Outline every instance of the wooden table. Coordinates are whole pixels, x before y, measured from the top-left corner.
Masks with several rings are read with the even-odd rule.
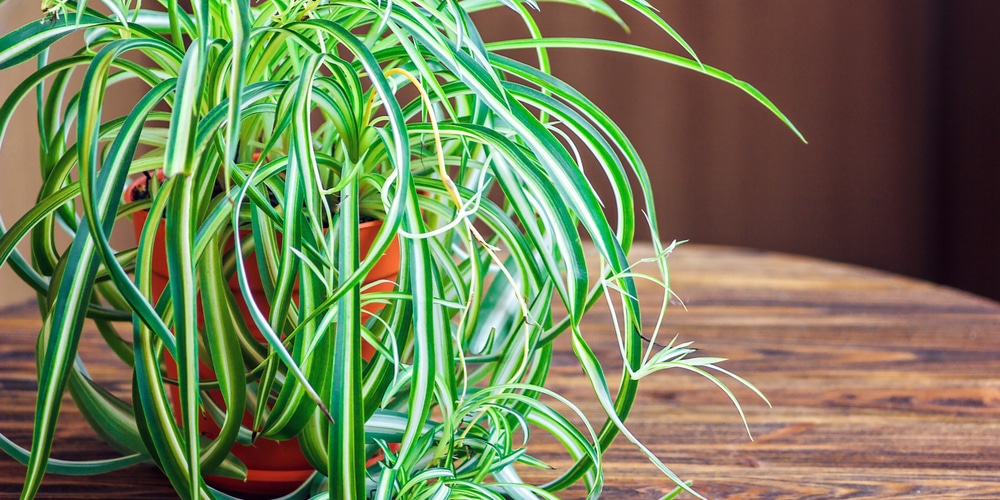
[[[773,402],[770,409],[746,389],[736,391],[744,405],[754,438],[751,442],[727,397],[705,380],[689,373],[667,371],[645,380],[642,395],[629,419],[630,428],[682,477],[708,498],[840,498],[937,497],[1000,498],[1000,305],[972,295],[871,270],[779,254],[738,249],[684,245],[670,257],[673,286],[688,308],[673,307],[663,333],[693,341],[703,355],[729,357],[724,366],[756,383]],[[39,326],[32,308],[7,309],[0,317],[0,429],[21,443],[29,442],[34,392],[32,343]],[[82,478],[46,476],[43,498],[160,498],[172,496],[166,482],[152,466],[139,466],[120,474]],[[605,499],[655,499],[672,489],[670,483],[622,438],[617,441],[607,455]],[[93,458],[111,455],[69,406],[63,417],[55,455],[64,458]],[[596,415],[596,408],[566,343],[561,343],[550,380],[552,388],[578,401],[588,414]],[[584,332],[604,360],[614,360],[617,350],[612,329],[596,315]],[[18,492],[24,468],[5,456],[0,461],[0,495]],[[532,453],[558,466],[565,464],[544,441]],[[114,381],[114,372],[95,373],[95,378]],[[88,346],[99,342],[94,335],[86,335]],[[656,307],[651,307],[646,321],[653,321]],[[654,290],[642,288],[644,298]]]

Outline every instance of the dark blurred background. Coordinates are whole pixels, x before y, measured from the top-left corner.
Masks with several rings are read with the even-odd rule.
[[[756,86],[788,115],[810,142],[804,145],[773,116],[741,91],[699,74],[628,56],[578,51],[553,51],[554,71],[602,106],[629,134],[648,165],[655,185],[663,239],[743,246],[799,253],[878,268],[944,283],[1000,300],[1000,203],[1000,156],[998,147],[1000,2],[989,0],[752,0],[655,0],[659,12],[689,42],[704,63],[720,68]],[[633,31],[629,35],[603,16],[544,2],[538,18],[545,35],[608,37],[679,53],[681,48],[639,15],[623,15]],[[509,22],[491,21],[481,26],[485,39],[521,35],[518,19],[511,15]]]

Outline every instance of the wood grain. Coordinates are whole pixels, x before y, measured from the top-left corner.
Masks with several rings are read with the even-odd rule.
[[[672,307],[661,336],[693,341],[704,355],[730,357],[725,366],[756,383],[772,401],[772,409],[745,390],[736,391],[744,405],[754,439],[750,440],[727,396],[703,379],[687,373],[663,372],[645,380],[639,400],[629,420],[630,428],[680,476],[694,481],[694,487],[708,498],[908,498],[915,497],[1000,498],[1000,304],[960,292],[871,270],[781,254],[692,245],[680,247],[671,258],[672,285],[688,308]],[[20,307],[0,313],[0,429],[21,444],[29,442],[34,393],[33,340],[40,325],[31,307]],[[153,466],[138,466],[120,474],[81,478],[47,475],[41,498],[163,498],[173,496],[167,483]],[[670,483],[624,439],[619,439],[605,457],[605,498],[655,499],[671,490]],[[54,456],[79,459],[112,456],[112,452],[95,437],[67,400]],[[578,402],[588,416],[600,413],[564,338],[560,341],[550,380],[552,388]],[[617,352],[614,333],[602,315],[590,315],[583,333],[612,368]],[[19,490],[25,468],[5,456],[0,461],[0,497],[12,496]],[[125,368],[113,365],[97,370],[99,338],[90,331],[84,338],[84,354],[94,367],[94,378],[113,382]],[[559,469],[569,465],[542,436],[530,451]],[[653,287],[642,287],[640,297],[645,301],[656,300]],[[655,307],[650,303],[646,322],[655,321]],[[566,493],[570,499],[584,495],[579,488]],[[615,367],[608,370],[612,381],[620,375]],[[127,383],[118,383],[117,390],[128,391]]]

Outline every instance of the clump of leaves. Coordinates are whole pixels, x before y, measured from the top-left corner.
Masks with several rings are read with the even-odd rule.
[[[44,324],[38,346],[39,390],[31,452],[0,436],[4,451],[29,466],[22,496],[33,497],[45,473],[100,473],[148,460],[157,463],[183,498],[225,496],[205,484],[203,475],[242,476],[246,467],[227,452],[233,443],[295,436],[321,477],[298,492],[325,491],[338,498],[547,497],[581,480],[594,498],[603,486],[601,453],[622,433],[683,490],[692,490],[629,432],[625,424],[641,378],[670,367],[701,373],[732,395],[718,377],[720,358],[695,358],[689,344],[642,342],[658,334],[641,320],[635,280],[652,279],[668,298],[667,248],[660,244],[648,172],[623,131],[587,98],[549,73],[547,50],[566,47],[620,52],[686,68],[732,83],[789,123],[769,101],[751,86],[700,62],[684,41],[644,1],[623,1],[673,37],[687,56],[607,40],[543,37],[532,20],[532,1],[320,0],[192,0],[190,9],[168,0],[153,10],[138,2],[104,0],[107,15],[74,0],[45,0],[44,18],[0,36],[0,69],[34,60],[39,68],[19,84],[0,108],[0,133],[11,128],[13,111],[33,94],[39,104],[41,188],[37,204],[0,235],[0,262],[9,265],[39,293]],[[577,414],[573,403],[544,387],[556,337],[569,334],[575,355],[607,416],[605,422],[580,429],[545,401],[554,400]],[[67,389],[100,435],[126,454],[121,458],[79,464],[49,458],[63,394]],[[135,370],[131,402],[96,385],[75,353],[84,323],[94,323],[114,353]],[[614,391],[581,329],[583,315],[603,297],[609,302],[624,362],[623,378]],[[513,465],[544,466],[530,455],[529,427],[553,434],[576,463],[546,485],[523,484]],[[469,14],[495,8],[514,9],[532,34],[526,39],[483,42]],[[393,291],[374,292],[364,280],[381,255],[398,239],[403,253]],[[638,275],[629,259],[637,223],[652,230],[658,276]],[[118,221],[140,209],[150,213],[135,248],[114,249],[107,238]],[[153,237],[165,223],[170,283],[161,297],[151,287]],[[124,205],[119,197],[132,175],[160,169],[165,179],[148,198]],[[124,117],[106,117],[104,104],[124,82],[139,82],[146,90]],[[252,248],[261,271],[268,309],[256,305],[243,256]],[[367,256],[358,251],[358,229],[365,214],[383,222]],[[86,41],[69,57],[50,60],[48,47],[77,31]],[[217,438],[203,443],[196,422],[205,410],[224,428]],[[621,23],[615,11],[601,0],[570,0]],[[505,51],[536,49],[536,66],[504,56]],[[209,386],[224,393],[227,412],[199,395]],[[594,175],[604,176],[612,191],[606,204],[597,198]],[[171,382],[180,393],[179,423],[165,394]],[[219,381],[204,385],[198,363],[212,365]],[[234,295],[248,298],[249,319],[235,313]],[[177,381],[167,380],[160,366],[176,362]],[[363,342],[376,348],[371,360],[360,357]],[[20,242],[31,243],[30,261],[17,251]],[[71,237],[66,249],[56,244],[57,231]],[[251,427],[241,425],[244,408],[255,416]],[[365,463],[379,452],[385,459],[369,469]],[[585,175],[581,150],[594,157]]]

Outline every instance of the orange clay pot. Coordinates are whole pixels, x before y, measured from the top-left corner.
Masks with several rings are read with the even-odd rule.
[[[282,496],[294,490],[310,477],[314,470],[300,450],[297,439],[282,441],[258,438],[251,447],[234,444],[231,452],[247,466],[247,481],[215,476],[205,477],[208,483],[222,490],[258,496]],[[387,281],[370,288],[371,291],[391,291],[399,270],[400,250],[398,240],[394,240],[386,252],[378,261],[365,280],[365,285],[382,279]],[[166,260],[165,237],[165,224],[159,224],[153,249],[152,288],[155,299],[167,288],[169,277]],[[271,309],[265,298],[258,267],[253,252],[243,256],[255,302],[266,316]],[[250,331],[261,343],[266,342],[249,315],[247,303],[239,288],[238,277],[233,275],[228,284]],[[361,223],[359,230],[359,247],[361,259],[367,256],[382,221]],[[212,418],[203,412],[199,424],[200,433],[210,439],[217,437],[220,429]],[[147,218],[147,212],[141,211],[132,213],[132,221],[137,241]],[[180,404],[178,391],[170,384],[168,390],[178,422]],[[145,184],[146,179],[139,179],[129,186],[124,195],[126,203],[133,201],[133,190]],[[200,378],[207,381],[215,379],[214,371],[203,363],[200,368]],[[383,304],[371,303],[363,311],[363,319],[380,311]],[[362,345],[362,357],[368,361],[374,354],[374,348],[366,343]],[[216,404],[225,407],[221,391],[207,391]],[[166,366],[168,376],[177,377],[177,366],[168,358]],[[247,411],[242,422],[246,426],[252,426],[253,416]],[[370,466],[379,460],[378,456],[371,460]],[[297,290],[293,294],[293,301],[298,299]],[[199,318],[199,327],[204,326]]]

